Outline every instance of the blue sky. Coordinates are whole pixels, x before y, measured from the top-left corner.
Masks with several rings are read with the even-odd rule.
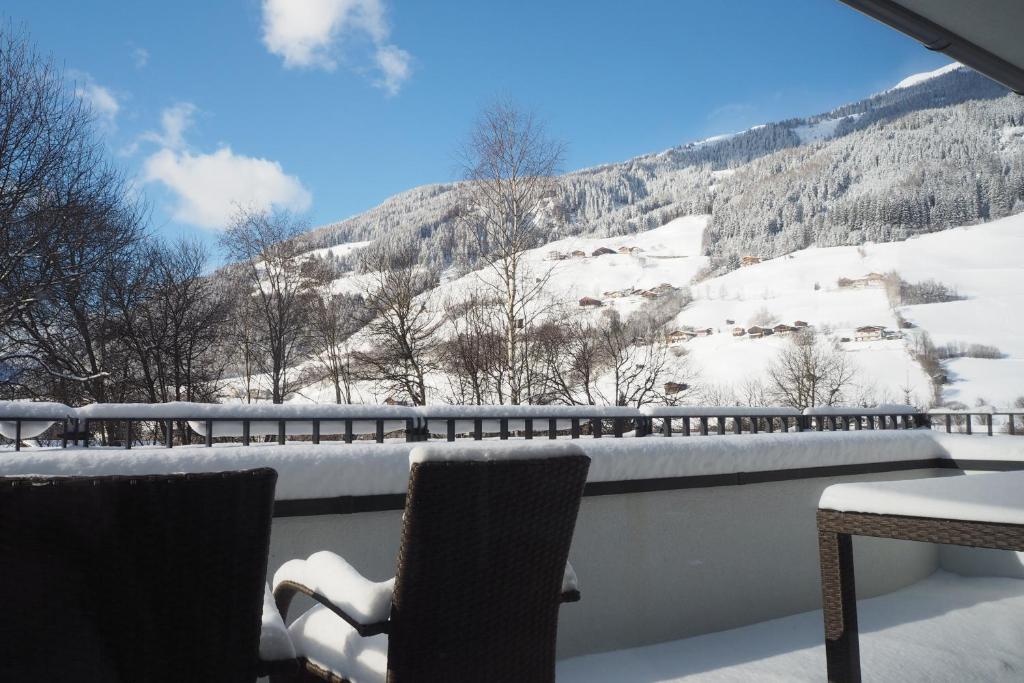
[[[436,1],[410,0],[182,0],[174,3],[100,0],[7,0],[2,11],[75,76],[80,95],[91,100],[113,155],[135,176],[151,207],[153,230],[168,236],[187,235],[213,242],[233,202],[275,204],[306,213],[315,225],[356,214],[407,188],[455,177],[454,149],[466,134],[478,109],[496,96],[508,97],[540,113],[552,134],[568,142],[567,170],[613,161],[764,122],[823,111],[890,86],[907,75],[940,67],[949,60],[831,0],[665,0],[628,3],[594,0]]]

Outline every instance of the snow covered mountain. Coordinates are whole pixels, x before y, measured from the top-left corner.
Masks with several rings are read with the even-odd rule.
[[[737,267],[740,255],[777,256],[802,248],[905,239],[912,235],[998,218],[1024,209],[1024,142],[1018,132],[1024,124],[1024,101],[985,78],[954,64],[936,71],[907,78],[892,89],[815,116],[772,123],[620,162],[566,174],[558,213],[566,220],[552,227],[549,241],[574,235],[610,236],[645,231],[684,215],[711,214],[702,247],[718,273]],[[476,258],[475,241],[460,233],[451,216],[451,183],[411,189],[358,216],[314,230],[307,237],[311,247],[322,248],[344,243],[382,239],[415,241],[422,246],[423,260],[437,267],[469,270]]]
[[[592,316],[613,309],[625,318],[651,304],[653,290],[688,291],[689,302],[665,326],[680,376],[693,388],[683,401],[728,404],[754,402],[768,366],[789,343],[786,327],[803,323],[846,353],[858,377],[850,399],[857,403],[896,402],[1010,406],[1024,394],[1024,325],[1015,316],[1024,309],[1024,270],[1017,257],[1024,245],[1024,195],[1024,100],[956,64],[906,79],[887,91],[820,115],[763,125],[629,160],[566,174],[557,212],[564,218],[528,256],[537,272],[548,272],[547,289],[558,309]],[[417,241],[424,263],[445,271],[433,300],[455,302],[478,282],[473,244],[451,219],[453,184],[440,184],[411,189],[356,217],[312,231],[305,237],[314,253],[332,259],[346,274],[336,282],[335,291],[359,294],[365,284],[354,270],[359,250],[376,240]],[[302,392],[303,400],[332,401],[330,387],[314,384]],[[769,320],[783,331],[771,336],[750,335],[746,330]],[[359,383],[358,401],[383,401],[372,383]],[[445,378],[434,377],[435,400],[445,400]]]

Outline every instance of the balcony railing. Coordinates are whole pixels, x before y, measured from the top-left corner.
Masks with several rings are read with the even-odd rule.
[[[646,406],[639,408],[609,406],[513,405],[462,406],[436,405],[421,407],[363,405],[227,404],[170,403],[162,404],[94,404],[75,409],[56,403],[0,402],[0,433],[20,449],[23,440],[49,433],[64,447],[69,445],[89,447],[97,443],[132,448],[134,443],[165,446],[199,443],[208,447],[226,442],[247,446],[257,440],[284,444],[291,438],[317,444],[326,441],[346,443],[371,441],[382,444],[389,437],[410,442],[444,439],[580,438],[714,435],[789,432],[931,428],[935,415],[943,415],[949,432],[953,414],[920,412],[910,406],[881,406],[873,408],[815,407],[801,411],[788,408]],[[988,432],[992,434],[992,413],[982,413],[988,418]]]
[[[969,435],[975,432],[975,423],[978,422],[988,436],[993,436],[995,431],[995,423],[1001,423],[1005,428],[1007,434],[1014,435],[1024,432],[1021,427],[1024,423],[1024,411],[1000,411],[992,407],[980,407],[973,409],[959,410],[937,409],[928,411],[928,415],[931,419],[933,427],[944,428],[946,433],[952,433],[958,431]],[[1016,423],[1021,420],[1021,426]]]

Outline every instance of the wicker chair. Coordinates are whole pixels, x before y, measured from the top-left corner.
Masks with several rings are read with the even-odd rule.
[[[12,682],[54,680],[105,683],[252,683],[260,672],[258,654],[271,517],[277,473],[269,468],[241,472],[129,477],[0,478],[0,603],[5,608],[0,623],[0,680]]]
[[[404,683],[424,681],[510,683],[554,681],[557,620],[560,603],[580,599],[566,562],[590,460],[573,444],[554,444],[538,448],[488,446],[484,451],[439,446],[414,449],[395,580],[380,583],[368,582],[336,554],[325,552],[284,564],[274,577],[275,599],[283,616],[295,595],[301,592],[318,602],[288,627],[306,679],[359,683]]]

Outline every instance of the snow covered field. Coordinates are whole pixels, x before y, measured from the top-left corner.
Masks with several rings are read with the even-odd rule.
[[[714,334],[685,342],[690,364],[703,384],[741,386],[752,379],[763,378],[764,370],[788,340],[779,336],[758,339],[731,336],[732,326],[749,327],[764,309],[779,323],[809,322],[820,333],[852,341],[841,344],[858,368],[862,395],[880,401],[901,401],[907,398],[926,406],[931,394],[930,381],[908,351],[917,330],[927,332],[936,345],[958,342],[994,345],[1007,356],[1001,359],[958,358],[947,362],[951,383],[944,388],[944,398],[973,406],[979,400],[1005,407],[1024,394],[1024,308],[1024,214],[984,224],[943,231],[900,242],[802,250],[791,255],[754,264],[691,286],[695,300],[674,320],[676,327],[713,328]],[[645,248],[645,259],[617,254],[577,261],[558,261],[552,282],[568,301],[583,295],[600,298],[603,291],[633,287],[644,288],[662,282],[685,287],[706,262],[700,250],[701,217],[685,217],[631,239],[565,240],[539,250],[635,245]],[[838,287],[839,278],[855,279],[894,271],[909,283],[932,279],[957,289],[966,300],[902,307],[899,312],[918,327],[901,339],[854,341],[856,327],[876,324],[897,332],[899,324],[881,283],[860,288]],[[639,306],[640,297],[603,300],[625,314]]]
[[[919,402],[927,403],[928,379],[906,351],[915,331],[926,331],[937,345],[953,342],[994,345],[1006,356],[1000,359],[957,358],[947,362],[951,383],[944,388],[943,398],[973,406],[980,400],[1005,408],[1024,393],[1024,267],[1024,214],[984,224],[938,232],[901,242],[807,250],[740,269],[696,286],[693,293],[700,299],[681,313],[676,322],[697,326],[723,325],[727,317],[741,326],[764,307],[788,325],[798,318],[840,337],[851,337],[856,326],[879,325],[895,330],[898,323],[880,284],[859,289],[840,288],[836,282],[842,277],[857,279],[869,273],[897,272],[904,281],[917,282],[932,279],[957,289],[965,300],[901,307],[900,314],[917,326],[901,340],[844,343],[870,383],[898,398],[906,386]],[[757,340],[708,337],[689,343],[698,366],[728,382],[757,369],[770,355],[765,342],[784,343],[779,339]]]
[[[600,300],[604,306],[590,310],[591,316],[612,308],[627,317],[646,302],[640,292],[664,284],[690,288],[694,299],[675,319],[669,328],[711,328],[713,334],[678,344],[688,352],[678,367],[680,377],[705,391],[688,402],[709,401],[708,394],[724,390],[741,400],[744,387],[765,379],[766,368],[789,342],[788,337],[776,335],[759,339],[732,336],[733,327],[751,327],[766,315],[775,323],[808,322],[818,333],[840,342],[858,372],[853,398],[862,403],[909,402],[926,407],[932,396],[931,381],[910,352],[917,334],[925,331],[936,345],[953,343],[993,345],[1005,355],[1001,359],[955,358],[944,363],[950,383],[943,388],[943,399],[973,406],[980,402],[1007,408],[1024,392],[1024,269],[1024,218],[1023,214],[987,223],[928,234],[902,242],[808,249],[740,268],[725,275],[693,284],[694,277],[709,263],[701,243],[709,216],[683,216],[655,229],[633,235],[602,238],[571,237],[552,242],[529,253],[531,272],[549,274],[549,297],[572,310],[583,296]],[[839,278],[857,279],[893,271],[910,284],[933,279],[958,291],[965,300],[892,308],[881,281],[857,287],[839,287]],[[479,284],[478,272],[442,283],[434,295],[441,301],[457,300]],[[855,329],[872,324],[903,333],[895,338],[857,341]],[[358,292],[363,287],[361,276],[350,276],[337,281],[336,290]],[[311,386],[299,400],[332,400],[329,388]],[[916,327],[900,331],[897,312]],[[361,391],[362,400],[374,401],[369,391]],[[601,247],[616,252],[592,256]],[[360,248],[363,242],[332,249]],[[633,253],[619,253],[619,248],[633,249]]]
[[[1000,578],[964,578],[941,570],[925,580],[894,593],[858,602],[862,672],[865,681],[952,683],[1020,681],[1024,667],[1024,580]],[[564,660],[558,664],[557,678],[560,683],[672,683],[684,681],[698,683],[747,683],[751,681],[818,682],[826,678],[821,611],[814,611],[731,630],[678,641]]]

